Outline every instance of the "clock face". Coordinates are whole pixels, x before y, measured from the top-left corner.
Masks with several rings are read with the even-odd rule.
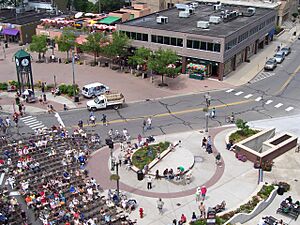
[[[29,60],[25,58],[25,60],[24,58],[21,62],[22,66],[26,67],[27,65],[28,67],[29,61]]]
[[[17,59],[15,59],[16,65],[19,66],[19,60]]]

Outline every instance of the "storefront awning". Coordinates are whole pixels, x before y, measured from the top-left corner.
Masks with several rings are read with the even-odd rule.
[[[1,33],[2,35],[6,35],[15,36],[19,33],[19,30],[8,28],[4,28]]]
[[[121,19],[122,18],[111,16],[109,16],[99,21],[99,23],[104,24],[105,24],[109,25],[114,23]]]

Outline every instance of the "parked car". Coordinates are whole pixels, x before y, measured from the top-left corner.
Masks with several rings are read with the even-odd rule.
[[[286,46],[286,47],[281,48],[281,52],[282,50],[285,54],[285,56],[289,55],[291,52],[291,47]]]
[[[265,64],[264,69],[267,70],[274,70],[277,66],[277,62],[275,58],[270,58],[270,60],[269,58]]]
[[[82,88],[82,95],[88,98],[95,97],[103,94],[109,91],[109,87],[101,83],[94,83],[86,85]]]
[[[285,57],[285,53],[282,51],[278,51],[274,56],[274,57],[277,62],[278,63],[282,63]]]

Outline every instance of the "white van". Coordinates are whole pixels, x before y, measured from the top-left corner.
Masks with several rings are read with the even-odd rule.
[[[97,83],[99,82],[95,83],[94,83],[86,85],[82,88],[82,95],[88,98],[89,98],[93,97],[98,96],[105,93],[105,92],[109,91],[109,87],[101,83]]]

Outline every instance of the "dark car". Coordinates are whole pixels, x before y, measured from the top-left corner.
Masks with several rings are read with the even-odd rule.
[[[268,60],[265,64],[264,69],[267,70],[273,70],[277,67],[277,63],[276,59],[272,58],[268,59]]]
[[[282,49],[281,47],[281,52],[282,50],[285,54],[285,56],[289,55],[291,52],[291,48],[289,47],[283,47]]]

